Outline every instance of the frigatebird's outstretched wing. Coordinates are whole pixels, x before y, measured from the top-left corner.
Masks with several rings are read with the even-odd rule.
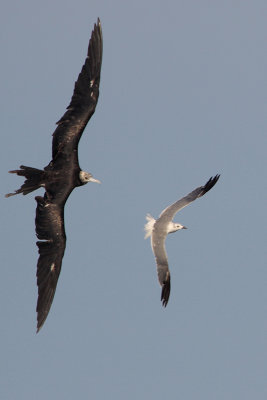
[[[65,113],[57,123],[57,127],[53,134],[52,153],[53,158],[52,162],[57,160],[60,154],[73,155],[78,146],[79,141],[84,129],[92,115],[94,114],[98,99],[101,68],[103,47],[102,32],[100,21],[99,18],[97,22],[94,26],[89,43],[87,57],[81,71],[75,84],[74,91],[71,101]]]
[[[35,198],[37,202],[36,215],[36,234],[39,240],[36,244],[39,249],[39,257],[37,265],[37,274],[38,298],[36,312],[37,310],[37,332],[40,330],[46,319],[52,304],[61,268],[62,261],[64,254],[66,242],[66,238],[64,226],[64,207],[55,203],[51,203],[45,195],[44,197],[38,196]]]

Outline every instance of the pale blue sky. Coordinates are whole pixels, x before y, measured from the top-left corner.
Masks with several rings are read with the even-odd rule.
[[[266,1],[118,1],[16,1],[3,4],[0,17],[1,63],[1,200],[1,328],[0,397],[5,400],[84,399],[149,400],[175,399],[188,400],[263,400],[267,398],[266,239]],[[85,58],[90,34],[98,16],[102,20],[104,51],[100,95],[96,111],[81,140],[79,150],[80,166],[102,181],[102,186],[91,184],[75,190],[69,199],[65,210],[67,246],[56,294],[50,313],[42,330],[36,335],[36,274],[37,252],[34,222],[35,214],[35,194],[4,199],[4,194],[18,188],[24,181],[6,172],[22,164],[42,168],[51,160],[51,135],[70,100],[74,84]],[[168,236],[166,244],[172,276],[172,290],[168,308],[162,309],[154,259],[149,241],[144,241],[143,227],[147,211],[157,217],[163,208],[205,182],[215,173],[221,173],[221,179],[211,191],[178,214],[175,219],[190,229]]]

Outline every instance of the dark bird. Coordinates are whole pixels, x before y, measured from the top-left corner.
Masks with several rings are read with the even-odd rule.
[[[94,114],[98,99],[103,46],[101,25],[99,18],[93,29],[89,43],[87,57],[75,85],[71,101],[64,115],[57,123],[57,127],[53,134],[52,149],[52,161],[42,170],[21,165],[19,170],[8,171],[27,178],[20,189],[6,195],[8,197],[21,193],[25,195],[41,187],[45,189],[44,196],[34,197],[37,203],[35,225],[36,223],[36,234],[39,240],[37,244],[39,251],[39,256],[36,273],[38,290],[37,313],[37,332],[41,329],[48,315],[54,297],[63,259],[66,243],[66,237],[64,225],[64,206],[73,189],[89,182],[101,182],[93,178],[92,174],[81,170],[78,159],[78,145],[82,134],[90,118]]]
[[[159,282],[162,287],[161,299],[163,307],[166,307],[170,296],[170,274],[167,255],[165,247],[165,240],[168,234],[181,229],[187,229],[186,227],[178,223],[171,222],[177,212],[188,205],[192,202],[206,193],[214,186],[221,175],[216,175],[215,177],[211,177],[205,185],[197,188],[186,196],[177,201],[163,210],[156,221],[149,213],[146,217],[148,222],[145,225],[145,239],[151,236],[151,245],[156,260],[158,277]]]

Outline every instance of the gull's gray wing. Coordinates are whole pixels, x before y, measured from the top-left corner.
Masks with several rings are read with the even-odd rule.
[[[159,282],[162,287],[161,301],[163,306],[166,307],[169,298],[170,292],[170,272],[168,266],[168,262],[167,255],[165,247],[165,241],[167,234],[166,230],[162,229],[160,221],[156,221],[153,230],[151,238],[151,244],[152,248],[156,261],[158,278]]]
[[[206,193],[215,185],[218,180],[220,176],[218,173],[215,177],[211,177],[205,185],[197,188],[186,196],[177,201],[162,211],[159,218],[163,222],[171,221],[176,213],[180,210],[185,207],[198,198],[202,196]]]

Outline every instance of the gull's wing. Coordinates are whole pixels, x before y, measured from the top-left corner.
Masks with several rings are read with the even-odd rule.
[[[215,185],[218,180],[220,176],[221,175],[216,175],[215,177],[211,177],[207,183],[203,186],[201,186],[197,188],[186,196],[177,201],[162,211],[159,218],[163,221],[171,221],[176,213],[180,210],[185,207],[198,198],[202,196],[206,193]]]
[[[74,150],[77,149],[79,141],[84,129],[92,115],[94,114],[98,99],[99,93],[100,76],[102,60],[103,43],[102,40],[102,31],[99,18],[97,22],[94,26],[89,43],[87,57],[81,71],[75,84],[73,95],[67,110],[60,120],[57,122],[58,126],[53,134],[52,152],[53,160],[63,153],[72,155]]]
[[[152,248],[156,261],[158,278],[159,282],[162,287],[161,301],[163,306],[166,307],[169,298],[170,292],[170,272],[168,266],[168,262],[167,255],[165,247],[165,240],[167,234],[163,233],[156,221],[151,237],[151,244]]]
[[[36,216],[36,233],[39,240],[37,243],[39,250],[39,257],[37,265],[37,274],[38,298],[36,312],[37,310],[37,332],[40,330],[46,319],[53,301],[60,272],[66,244],[66,238],[64,226],[64,205],[60,205],[50,202],[45,195],[44,197],[38,196],[36,198],[37,203]]]

